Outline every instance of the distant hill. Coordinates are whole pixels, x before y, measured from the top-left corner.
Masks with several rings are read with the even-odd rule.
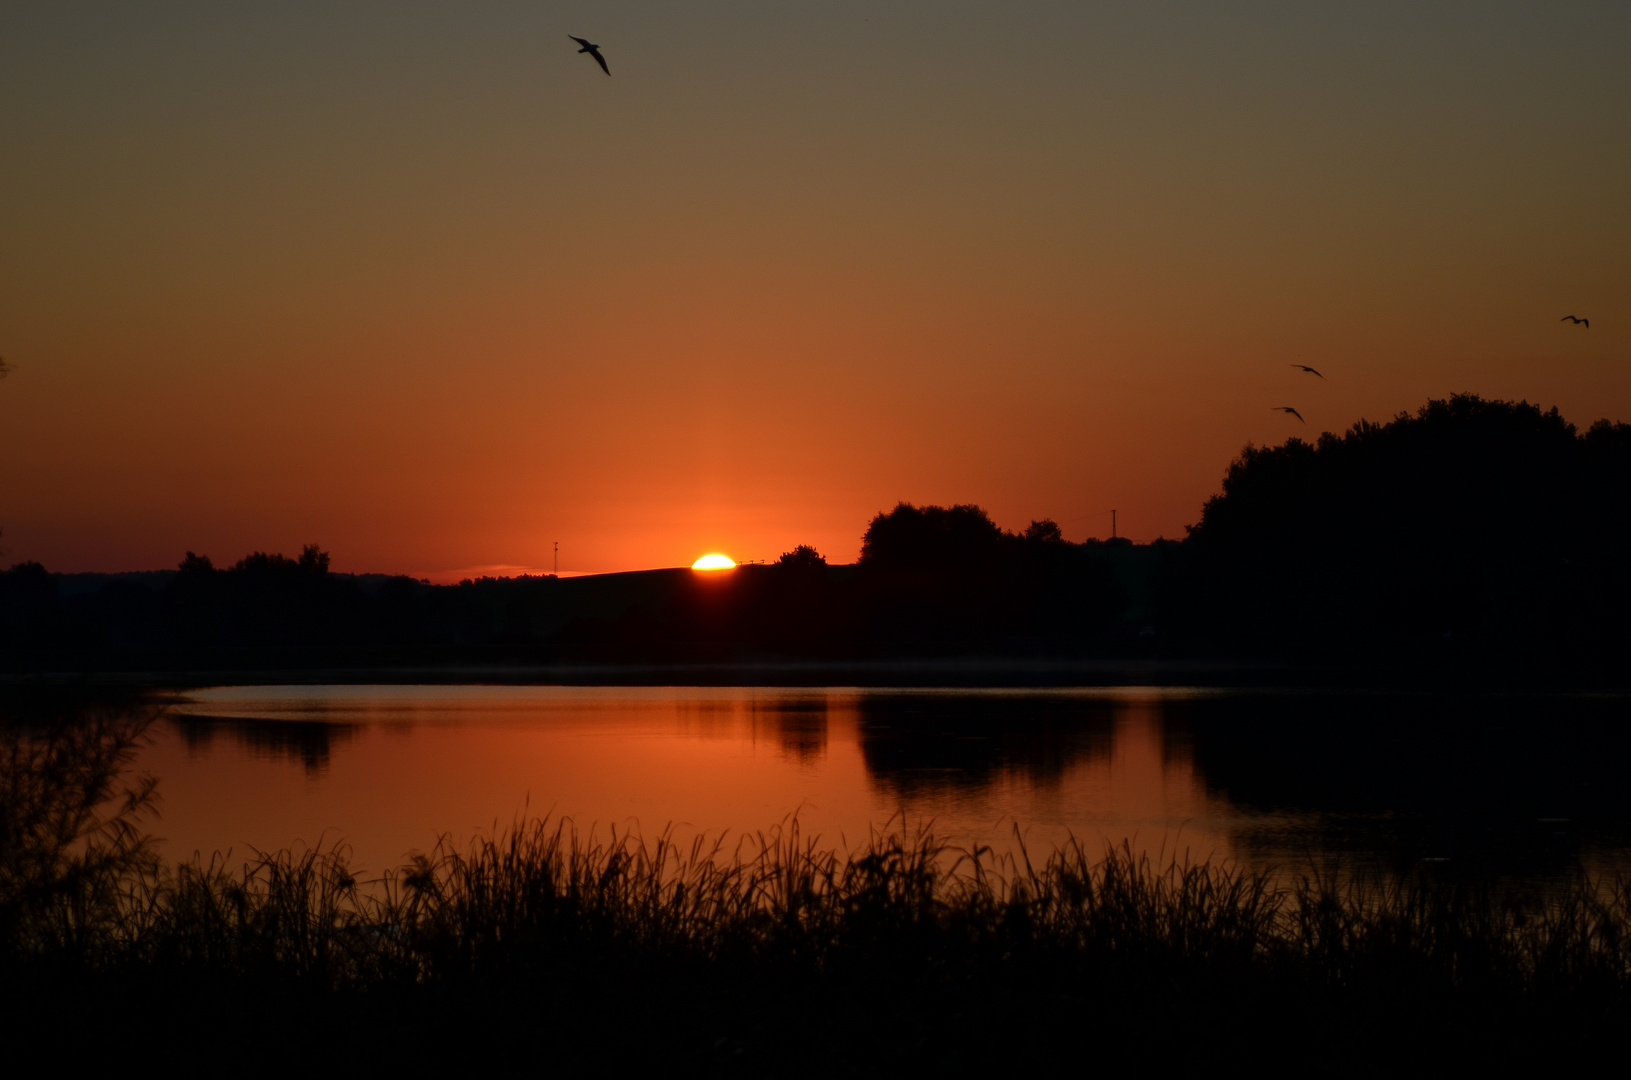
[[[858,564],[832,566],[806,546],[773,563],[708,574],[680,568],[573,577],[484,578],[437,586],[400,576],[333,574],[325,552],[310,546],[296,558],[258,552],[225,569],[189,552],[177,570],[118,574],[51,574],[35,563],[0,572],[0,660],[6,670],[121,670],[729,661],[776,659],[871,659],[904,656],[1071,654],[1117,648],[1138,636],[1128,620],[1149,608],[1151,549],[1065,543],[1051,522],[1036,523],[1024,536],[1001,531],[980,509],[903,506],[875,518],[868,550]],[[964,533],[900,535],[902,526],[952,520]]]

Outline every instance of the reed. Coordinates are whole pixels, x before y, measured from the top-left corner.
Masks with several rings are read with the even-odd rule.
[[[133,963],[207,969],[243,977],[271,974],[338,987],[404,978],[419,984],[535,965],[583,952],[753,965],[791,965],[813,975],[852,967],[1009,966],[1085,978],[1095,969],[1181,968],[1250,977],[1290,974],[1310,985],[1356,988],[1412,985],[1528,993],[1631,990],[1631,895],[1623,883],[1580,879],[1539,891],[1440,882],[1426,873],[1402,878],[1272,874],[1219,863],[1156,862],[1125,844],[1095,852],[1072,840],[1034,864],[1028,852],[995,859],[988,849],[963,850],[898,822],[847,852],[802,835],[797,818],[740,840],[583,834],[569,819],[525,820],[460,848],[448,840],[375,879],[356,877],[343,846],[259,853],[233,866],[222,855],[163,867],[150,857],[116,859],[113,852],[146,852],[120,828],[85,852],[63,855],[60,868],[5,879],[10,907],[31,914],[7,923],[9,953],[107,967]]]
[[[1152,859],[1126,845],[1096,851],[1073,841],[1041,855],[958,848],[899,819],[847,851],[805,835],[797,818],[740,839],[585,832],[566,819],[525,819],[459,846],[449,839],[374,879],[358,876],[343,845],[161,864],[138,827],[154,796],[150,782],[122,778],[143,726],[109,712],[103,725],[7,727],[0,755],[0,1026],[32,1038],[93,1014],[129,1039],[184,1012],[195,1038],[235,1044],[276,1027],[302,1053],[369,1046],[404,1068],[451,1049],[422,1035],[453,1023],[481,1030],[483,1053],[518,1060],[546,1043],[569,1074],[621,1055],[697,1073],[950,1070],[1071,1061],[1090,1051],[1102,1064],[1136,1066],[1141,1045],[1194,1062],[1271,1043],[1374,1067],[1429,1045],[1463,1066],[1475,1047],[1493,1063],[1558,1057],[1612,1042],[1631,1015],[1631,893],[1623,882],[1581,878],[1539,890],[1409,876],[1261,872],[1223,863]]]
[[[48,695],[0,726],[0,959],[24,951],[90,954],[117,942],[111,936],[139,917],[141,905],[155,897],[161,866],[149,836],[141,829],[158,802],[154,777],[131,775],[131,763],[160,708],[65,702]]]
[[[375,879],[357,879],[342,846],[258,854],[233,866],[221,858],[161,867],[134,860],[115,888],[94,875],[57,874],[49,903],[35,892],[36,915],[8,925],[11,972],[75,972],[76,987],[137,980],[184,997],[205,987],[222,1002],[281,988],[281,1003],[393,1002],[361,1010],[387,1026],[435,1001],[440,1011],[533,1001],[582,1027],[584,1009],[676,1011],[698,1025],[709,1025],[703,1001],[756,1017],[754,1046],[761,1052],[775,1025],[765,1010],[814,1010],[811,1015],[885,1015],[907,997],[906,1011],[926,1034],[865,1034],[868,1059],[891,1040],[942,1038],[961,1007],[992,1016],[1212,1010],[1236,1028],[1265,1013],[1326,1031],[1387,1022],[1407,1030],[1422,1008],[1456,1032],[1503,1019],[1578,1014],[1605,1031],[1628,1016],[1631,900],[1623,886],[1582,881],[1549,892],[1505,892],[1437,881],[1301,875],[1288,879],[1226,865],[1153,861],[1125,846],[1094,853],[1070,842],[1038,861],[962,851],[938,841],[930,830],[883,829],[850,853],[800,834],[798,821],[728,844],[719,840],[584,834],[568,821],[525,821],[459,848],[448,842]],[[731,1038],[684,1051],[703,1060]]]

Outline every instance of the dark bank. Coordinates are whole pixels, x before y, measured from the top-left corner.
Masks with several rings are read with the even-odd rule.
[[[256,552],[225,568],[189,551],[175,571],[128,574],[54,574],[34,563],[0,573],[0,644],[10,673],[367,672],[372,679],[410,668],[463,679],[470,669],[566,681],[1060,684],[1143,681],[1300,682],[1454,678],[1470,682],[1622,685],[1631,635],[1631,425],[1600,421],[1582,433],[1553,410],[1462,395],[1380,424],[1361,421],[1345,434],[1244,450],[1183,540],[1066,542],[1054,522],[1039,519],[1017,534],[999,528],[979,506],[897,506],[871,520],[857,564],[837,566],[801,545],[774,562],[711,575],[678,568],[574,578],[485,578],[439,587],[401,577],[331,573],[328,555],[314,544],[294,558]]]

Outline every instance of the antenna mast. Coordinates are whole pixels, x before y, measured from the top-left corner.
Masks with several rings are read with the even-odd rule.
[[[558,577],[559,565],[558,553],[559,549],[559,542],[557,539],[554,543],[554,551],[553,572]]]

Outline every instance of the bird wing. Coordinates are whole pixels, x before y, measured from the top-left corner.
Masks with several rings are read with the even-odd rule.
[[[609,68],[604,58],[597,48],[589,50],[607,75],[610,76]]]
[[[570,39],[586,48],[590,47],[590,42],[585,39],[577,37],[572,35],[568,35]]]

